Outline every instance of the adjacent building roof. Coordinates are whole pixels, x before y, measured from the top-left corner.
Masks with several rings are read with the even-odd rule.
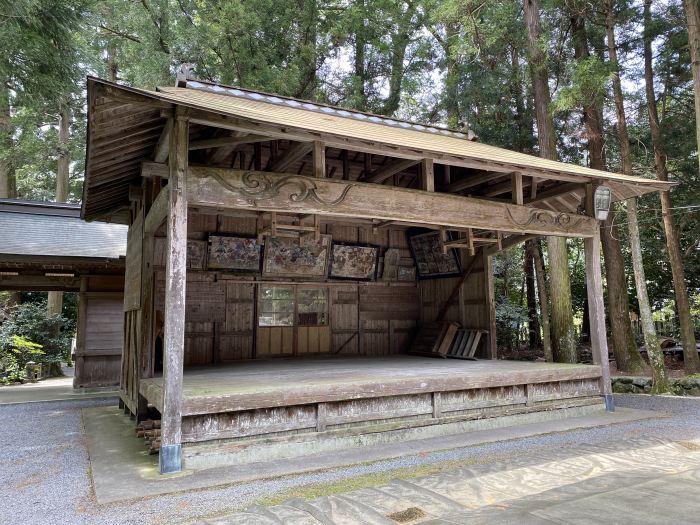
[[[84,258],[89,259],[118,259],[126,255],[127,227],[119,224],[87,222],[80,218],[80,204],[52,203],[12,199],[0,199],[0,256],[27,256]]]
[[[120,207],[128,206],[128,185],[140,179],[141,162],[151,159],[166,121],[162,110],[177,106],[187,109],[192,124],[237,129],[298,141],[321,140],[331,147],[362,151],[381,151],[384,155],[402,158],[433,158],[436,162],[494,173],[494,177],[515,172],[543,180],[580,184],[590,182],[607,184],[612,189],[614,200],[620,200],[654,191],[671,189],[672,183],[596,170],[582,166],[557,162],[472,141],[468,135],[432,126],[428,126],[336,108],[319,104],[203,82],[187,80],[186,87],[163,87],[153,91],[130,88],[94,78],[88,78],[89,111],[87,164],[83,200],[83,216],[90,219],[111,215]],[[581,186],[571,190],[581,198]]]

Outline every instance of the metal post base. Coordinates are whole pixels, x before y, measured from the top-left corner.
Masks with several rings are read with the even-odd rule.
[[[611,412],[615,412],[615,407],[614,398],[612,394],[606,394],[604,395],[603,395],[605,407],[606,411]]]
[[[159,455],[159,464],[160,474],[168,474],[181,471],[182,463],[181,444],[177,444],[175,445],[161,445]]]

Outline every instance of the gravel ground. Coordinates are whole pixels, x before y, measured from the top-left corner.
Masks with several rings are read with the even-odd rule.
[[[232,512],[249,506],[259,499],[301,485],[329,483],[360,475],[461,459],[469,459],[485,463],[553,447],[564,447],[582,443],[593,443],[644,436],[649,436],[677,440],[700,439],[700,399],[617,395],[617,403],[621,406],[669,412],[672,417],[534,437],[383,461],[372,464],[207,490],[106,505],[97,505],[92,496],[88,457],[83,435],[80,408],[111,405],[115,401],[102,399],[0,406],[0,443],[3,453],[0,469],[0,514],[3,523],[56,524],[162,524],[193,520],[203,516]]]

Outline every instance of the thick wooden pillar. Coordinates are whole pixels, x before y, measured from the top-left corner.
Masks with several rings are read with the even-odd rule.
[[[163,410],[161,416],[161,446],[159,460],[161,474],[177,472],[181,470],[182,459],[181,452],[181,425],[185,316],[186,261],[187,249],[187,207],[186,184],[188,157],[188,121],[177,117],[170,137],[169,178],[167,189],[169,197],[169,207],[167,217],[167,245],[164,338],[163,393]]]
[[[604,398],[606,410],[614,412],[614,400],[612,394],[609,365],[603,296],[601,265],[600,240],[599,229],[596,229],[593,237],[584,239],[584,244],[586,263],[586,280],[590,322],[590,335],[592,354],[594,364],[600,364],[602,369],[601,392]]]

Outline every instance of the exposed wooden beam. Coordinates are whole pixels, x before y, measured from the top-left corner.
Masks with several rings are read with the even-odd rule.
[[[362,179],[363,182],[374,183],[382,183],[396,174],[401,172],[417,164],[420,161],[411,159],[400,159],[391,162],[375,170],[366,177]]]
[[[326,178],[326,157],[325,152],[326,148],[324,143],[320,141],[314,141],[312,154],[313,158],[313,171],[314,177],[319,178]]]
[[[584,189],[586,184],[580,183],[566,183],[557,186],[549,190],[541,192],[534,198],[529,199],[524,203],[528,205],[539,203],[546,200],[558,197],[565,194]]]
[[[284,171],[292,164],[298,161],[311,152],[313,147],[313,142],[301,142],[292,145],[280,155],[277,159],[273,159],[271,164],[269,170],[275,172],[280,171]]]
[[[161,445],[159,457],[160,474],[179,472],[182,465],[181,442],[181,430],[183,397],[182,393],[185,335],[187,236],[187,184],[188,142],[189,126],[187,121],[175,119],[171,140],[169,163],[170,171],[169,183],[165,191],[168,195],[169,203],[166,229],[167,235],[164,335],[163,378],[163,409],[161,413]]]
[[[218,114],[204,110],[190,109],[188,116],[190,122],[227,129],[235,129],[255,133],[265,134],[275,138],[303,141],[323,140],[327,146],[355,151],[420,161],[424,158],[431,158],[438,163],[480,170],[509,174],[516,170],[527,176],[569,182],[587,182],[591,177],[538,167],[505,160],[501,161],[470,156],[443,153],[438,151],[430,151],[420,148],[375,142],[370,138],[356,138],[328,133],[318,134],[298,127],[253,121],[239,117]],[[633,183],[644,186],[648,189],[663,190],[668,189],[669,185],[649,179],[649,181],[642,181]]]
[[[468,265],[453,288],[448,298],[441,308],[436,319],[437,322],[441,322],[444,318],[447,312],[457,298],[460,290],[463,285],[471,274],[480,257],[473,257]]]
[[[224,137],[217,137],[190,142],[189,147],[189,151],[196,150],[226,147],[233,149],[240,145],[272,140],[270,137],[262,135],[256,135],[250,134],[250,135],[239,137],[232,136]]]
[[[514,235],[511,235],[502,239],[500,247],[498,245],[488,248],[485,252],[488,256],[494,255],[501,251],[534,238],[540,237],[540,235],[534,234],[518,234]]]
[[[144,232],[146,235],[154,233],[160,226],[166,218],[168,213],[169,205],[168,189],[166,185],[157,195],[144,221]]]
[[[601,367],[601,392],[605,402],[606,410],[614,412],[614,402],[611,384],[604,308],[601,264],[600,233],[599,228],[595,228],[593,236],[584,240],[585,263],[586,285],[589,309],[591,350],[593,362]]]
[[[521,173],[512,173],[511,179],[512,181],[512,199],[514,204],[519,205],[524,205],[523,184],[523,177]]]
[[[215,208],[238,208],[287,213],[304,213],[395,221],[447,227],[451,229],[464,229],[468,228],[577,237],[591,236],[594,222],[590,217],[557,213],[539,209],[466,197],[333,179],[319,179],[286,173],[262,172],[193,166],[188,169],[188,198],[192,206]]]
[[[486,188],[482,195],[489,197],[496,197],[503,194],[508,193],[512,193],[514,190],[512,175],[511,174],[511,179],[491,186]],[[522,193],[522,186],[528,184],[523,181],[521,176],[520,186],[521,184],[521,195]]]
[[[32,275],[0,275],[0,290],[11,291],[78,291],[80,288],[80,277],[58,276]]]
[[[488,173],[483,173],[458,180],[455,181],[442,188],[441,191],[452,193],[463,191],[487,182],[501,179],[503,175],[499,173],[494,173],[490,172]]]
[[[421,161],[421,166],[420,189],[424,191],[435,191],[434,170],[434,164],[432,159],[426,158]]]
[[[169,118],[166,122],[165,126],[160,136],[155,149],[153,157],[154,162],[165,162],[168,157],[170,140],[170,136],[173,126],[173,119]]]

